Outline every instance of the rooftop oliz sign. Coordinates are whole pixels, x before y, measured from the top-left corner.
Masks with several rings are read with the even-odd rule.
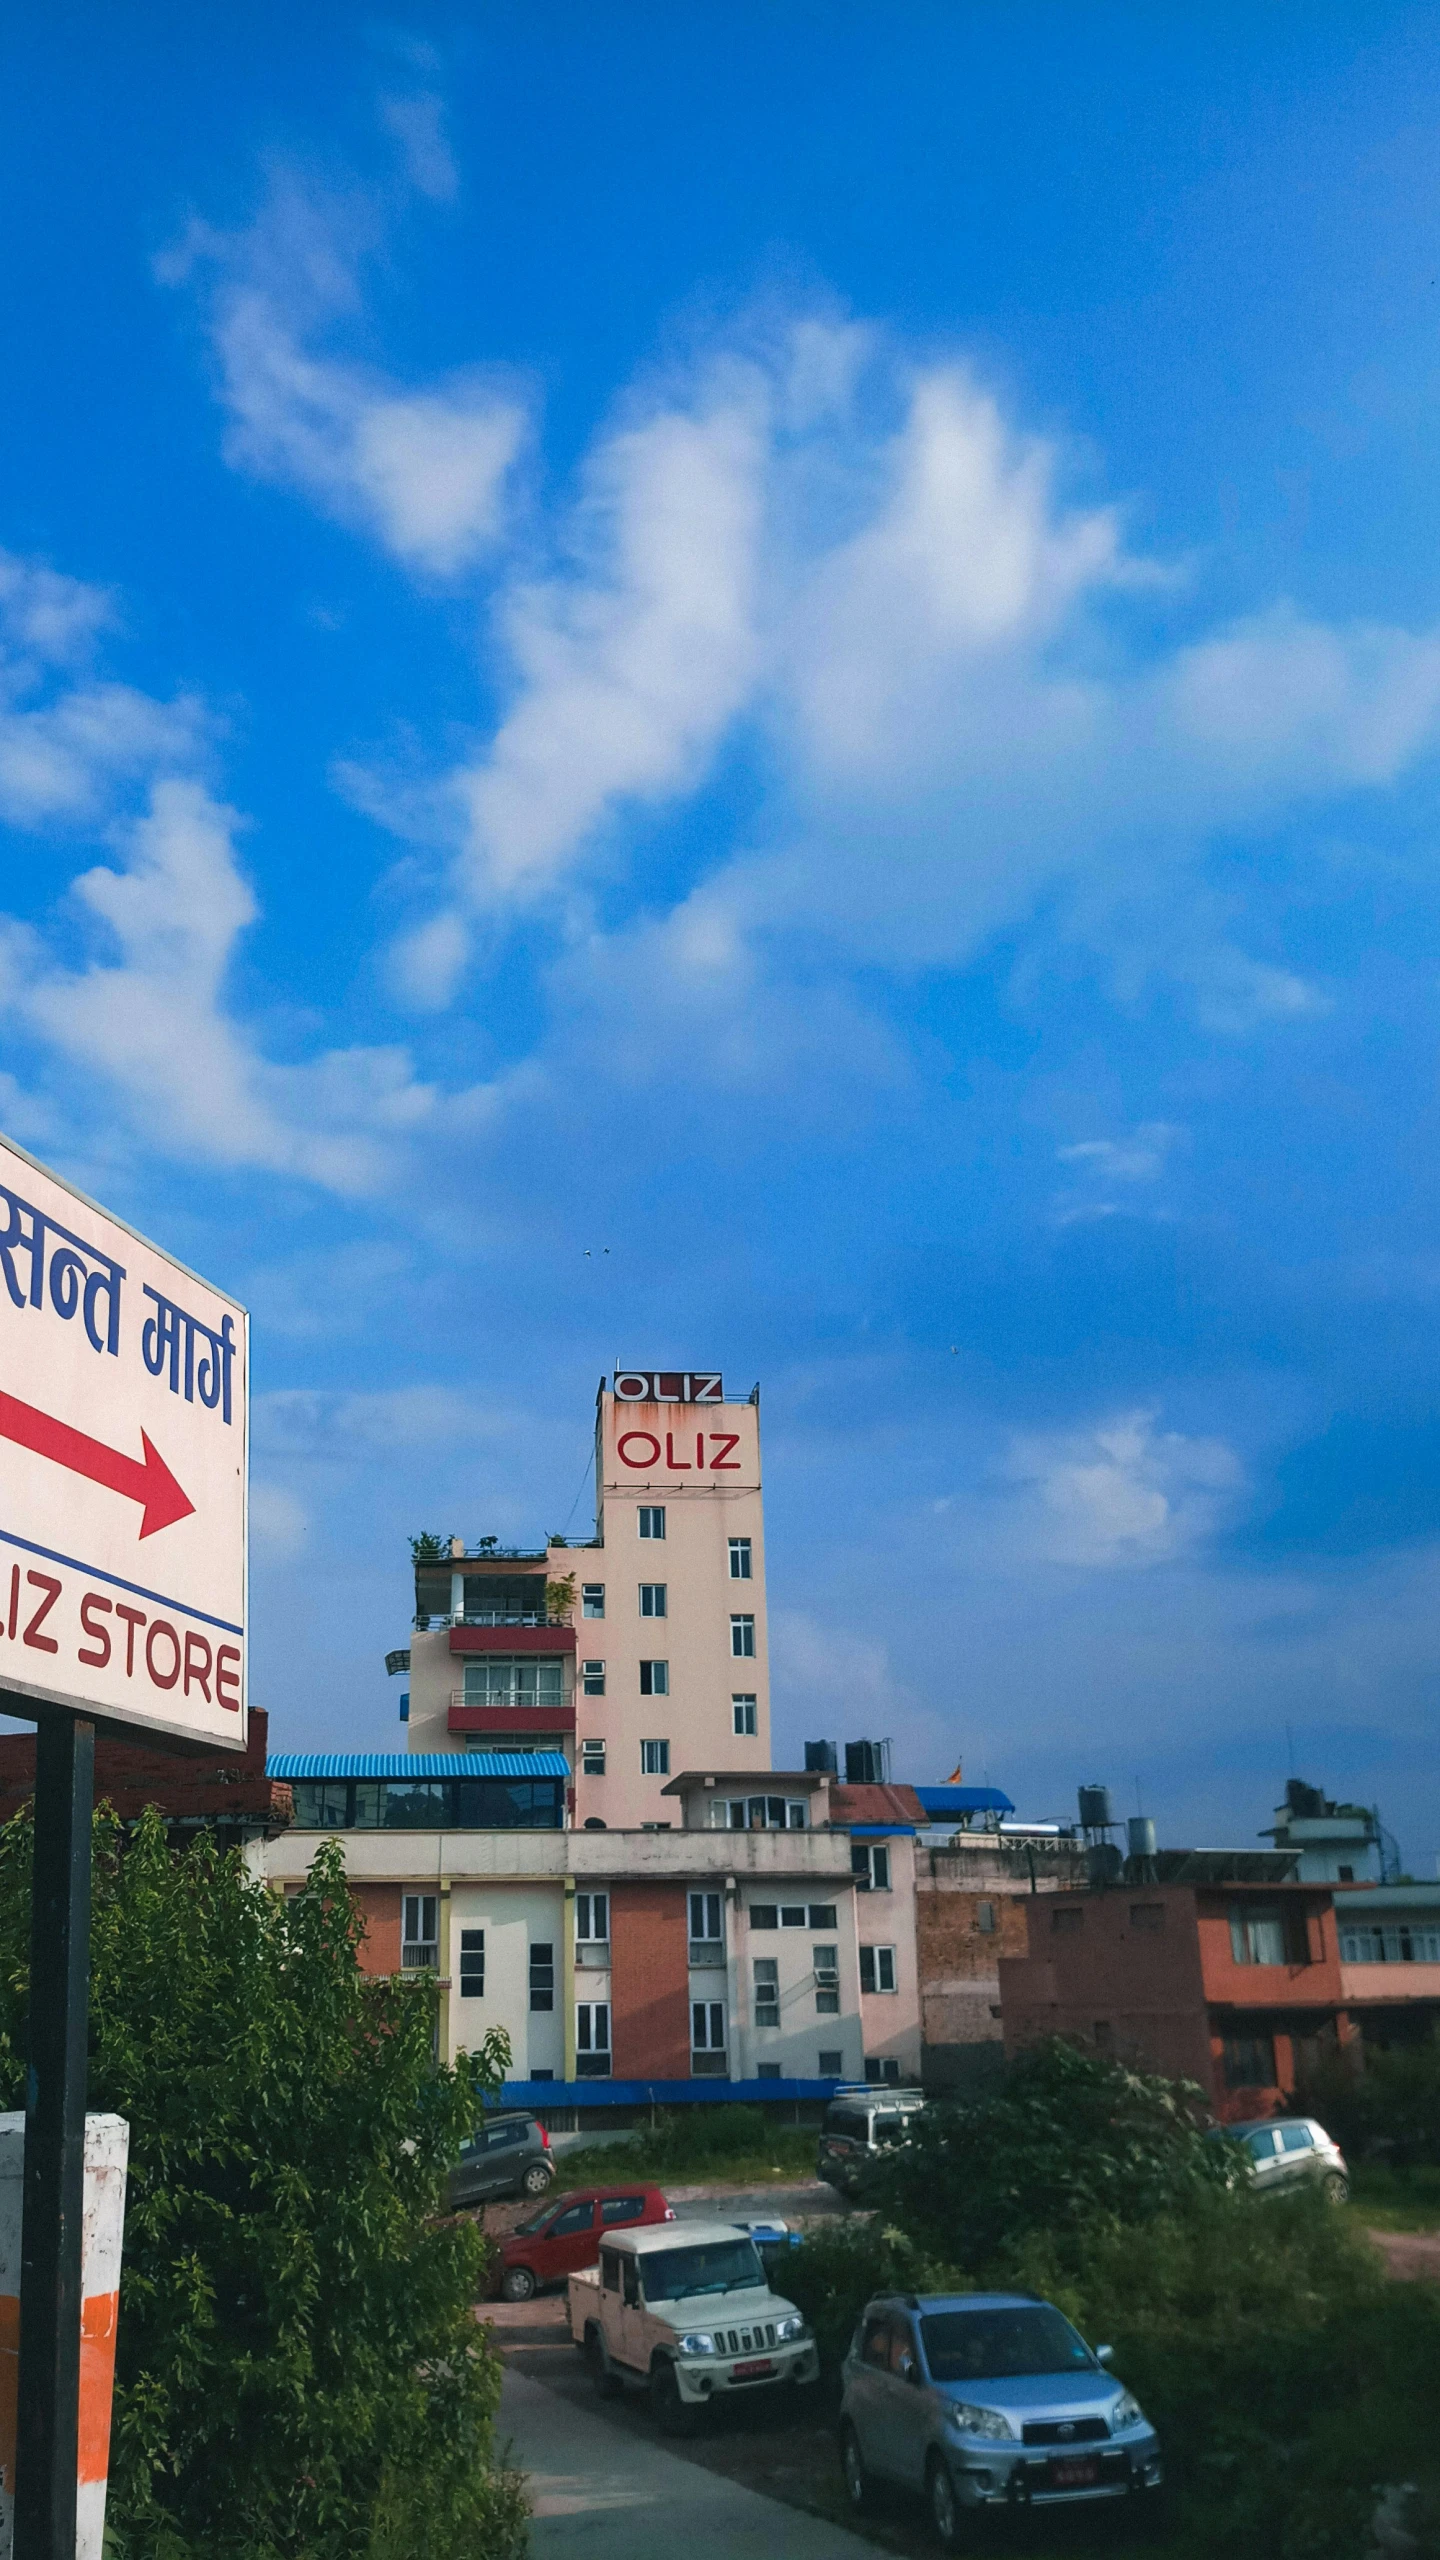
[[[242,1747],[246,1732],[246,1518],[248,1463],[248,1331],[246,1311],[0,1138],[0,1687],[27,1698],[170,1735]]]

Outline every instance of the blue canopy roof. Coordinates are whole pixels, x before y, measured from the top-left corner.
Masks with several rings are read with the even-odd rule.
[[[281,1754],[267,1759],[267,1776],[278,1781],[381,1779],[393,1782],[453,1778],[567,1778],[570,1770],[563,1754],[557,1751],[478,1751],[458,1753]]]
[[[999,1789],[956,1786],[927,1787],[919,1786],[914,1790],[931,1820],[958,1820],[978,1812],[994,1812],[1003,1815],[1014,1811],[1012,1800]]]

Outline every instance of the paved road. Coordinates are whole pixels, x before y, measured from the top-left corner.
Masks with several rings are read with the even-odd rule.
[[[531,2549],[535,2560],[675,2560],[675,2554],[699,2543],[707,2560],[808,2560],[875,2560],[875,2547],[846,2530],[764,2496],[729,2478],[681,2458],[663,2446],[616,2428],[603,2416],[575,2406],[512,2368],[505,2373],[498,2432],[509,2435],[511,2456],[526,2473],[533,2510]]]

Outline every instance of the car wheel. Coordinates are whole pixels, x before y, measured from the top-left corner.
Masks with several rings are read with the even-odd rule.
[[[553,2171],[542,2162],[537,2162],[524,2171],[521,2183],[523,2193],[527,2196],[536,2197],[544,2193],[552,2183]]]
[[[962,2512],[949,2466],[940,2455],[932,2455],[927,2467],[926,2482],[927,2500],[933,2529],[943,2549],[954,2552],[962,2547]]]
[[[620,2396],[623,2386],[620,2379],[610,2368],[599,2328],[592,2326],[585,2333],[585,2355],[588,2369],[598,2395],[603,2399],[615,2399]]]
[[[672,2437],[685,2437],[694,2433],[699,2413],[682,2399],[673,2365],[662,2361],[652,2371],[650,2386],[651,2405],[662,2431]]]
[[[840,2439],[840,2457],[847,2500],[853,2512],[860,2514],[869,2513],[875,2502],[874,2483],[865,2465],[858,2438],[853,2426],[847,2422],[842,2428]]]
[[[503,2300],[516,2303],[529,2301],[537,2291],[536,2277],[528,2267],[518,2265],[506,2268],[501,2281],[501,2292]]]
[[[1342,2205],[1348,2201],[1350,2191],[1347,2178],[1337,2170],[1326,2174],[1322,2181],[1322,2192],[1327,2202],[1336,2205]]]

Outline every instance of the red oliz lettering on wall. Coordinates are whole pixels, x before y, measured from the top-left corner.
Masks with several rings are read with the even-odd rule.
[[[666,1432],[663,1467],[670,1472],[738,1471],[741,1463],[729,1454],[738,1445],[739,1433],[695,1434],[695,1458],[675,1455],[675,1433]],[[621,1435],[617,1443],[617,1458],[623,1466],[641,1472],[647,1472],[661,1465],[661,1442],[655,1434],[647,1431],[632,1431]],[[707,1440],[711,1454],[707,1457]]]

